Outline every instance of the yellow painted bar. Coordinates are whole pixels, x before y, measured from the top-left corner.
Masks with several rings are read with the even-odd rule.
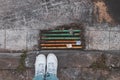
[[[81,46],[77,47],[79,46],[70,48],[64,47],[42,47],[42,49],[80,49],[84,47]]]
[[[45,47],[50,46],[66,46],[68,44],[41,44],[41,46],[47,46]],[[70,44],[73,46],[81,46],[79,45],[69,43]]]

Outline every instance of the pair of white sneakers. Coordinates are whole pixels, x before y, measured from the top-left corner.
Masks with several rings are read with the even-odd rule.
[[[40,54],[36,57],[35,66],[35,76],[42,75],[44,76],[47,72],[48,73],[53,74],[57,76],[57,72],[58,62],[57,58],[53,53],[49,53],[51,54],[48,54],[47,59],[46,56],[44,54]]]

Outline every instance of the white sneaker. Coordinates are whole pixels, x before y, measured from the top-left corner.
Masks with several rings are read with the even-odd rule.
[[[57,58],[53,53],[49,53],[51,54],[48,54],[47,59],[47,71],[45,72],[52,74],[53,74],[57,76],[57,72],[58,62]]]
[[[45,74],[46,61],[46,59],[45,55],[41,54],[36,57],[35,66],[35,76],[41,75],[44,76]]]

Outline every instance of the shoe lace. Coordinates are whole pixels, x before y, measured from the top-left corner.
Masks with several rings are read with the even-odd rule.
[[[43,64],[39,64],[39,70],[37,71],[37,75],[41,75],[44,74],[44,65]]]
[[[50,63],[48,64],[49,68],[48,66],[48,72],[51,73],[55,74],[56,71],[54,63]]]

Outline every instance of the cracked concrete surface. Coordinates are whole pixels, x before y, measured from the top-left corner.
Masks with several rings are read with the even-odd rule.
[[[93,80],[119,80],[120,78],[120,56],[119,51],[78,51],[74,50],[68,51],[67,50],[61,51],[60,50],[56,51],[48,51],[44,50],[46,51],[35,51],[29,52],[27,53],[26,62],[26,67],[27,67],[25,71],[19,72],[18,72],[16,68],[17,68],[19,61],[20,57],[21,56],[19,55],[23,53],[6,53],[0,54],[0,56],[3,58],[0,58],[0,64],[2,61],[2,65],[0,65],[0,80],[16,80],[17,77],[17,80],[32,80],[32,79],[34,76],[34,67],[35,57],[40,54],[45,54],[47,57],[47,54],[52,52],[53,54],[54,52],[57,57],[59,62],[58,67],[58,76],[60,80]],[[106,59],[105,60],[105,64],[103,64],[107,66],[107,68],[94,66],[93,67],[89,67],[95,62],[99,60],[98,59],[102,58],[101,55],[104,55]],[[100,64],[103,62],[99,62],[96,64]],[[8,65],[11,64],[11,66]],[[6,59],[7,58],[9,59]]]

